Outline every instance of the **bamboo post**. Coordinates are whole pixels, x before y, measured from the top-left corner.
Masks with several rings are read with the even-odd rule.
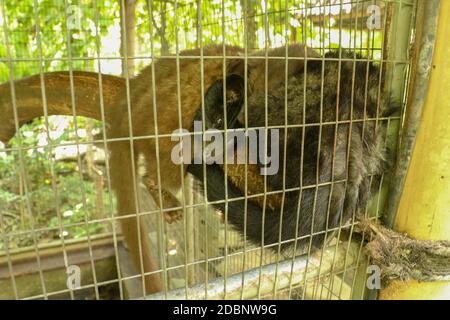
[[[404,232],[415,238],[423,240],[450,240],[450,165],[450,59],[450,48],[447,44],[450,34],[450,1],[441,1],[431,76],[427,93],[422,117],[398,209],[394,227],[397,231]],[[389,286],[380,292],[380,299],[450,299],[450,281],[439,282],[393,281]]]

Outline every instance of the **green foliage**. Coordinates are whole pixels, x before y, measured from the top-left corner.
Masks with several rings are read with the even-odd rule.
[[[18,151],[5,152],[0,159],[0,207],[4,215],[0,225],[0,231],[7,233],[21,232],[35,228],[49,228],[67,224],[80,223],[92,219],[91,215],[95,210],[95,192],[93,182],[82,178],[77,162],[54,161],[54,150],[47,146],[45,139],[47,130],[43,119],[35,119],[32,123],[22,126],[20,133],[20,145],[17,135],[9,142],[10,148],[25,148],[21,155]],[[100,0],[96,1],[96,7],[89,1],[41,0],[36,7],[33,1],[12,0],[5,3],[5,16],[1,10],[0,20],[5,19],[8,31],[4,32],[2,22],[2,39],[7,37],[9,44],[8,49],[5,41],[0,41],[0,57],[8,57],[12,59],[12,74],[14,78],[20,78],[40,72],[40,60],[42,60],[43,72],[72,69],[77,70],[93,70],[94,62],[77,58],[94,57],[97,49],[96,38],[108,35],[109,29],[119,18],[118,4],[114,1]],[[87,227],[83,224],[71,228],[67,237],[74,238],[85,236],[88,231],[92,234],[105,230],[105,226],[94,222]],[[67,130],[52,140],[52,145],[74,142],[74,122],[69,120]],[[9,241],[9,247],[32,245],[32,237],[29,233]],[[60,231],[38,232],[38,242],[60,237]],[[0,61],[0,83],[9,79],[9,67],[5,61]],[[77,128],[85,129],[85,119],[78,117]],[[104,203],[109,206],[109,195],[103,190]],[[54,130],[56,124],[49,118],[49,130]],[[74,214],[66,217],[63,213],[71,210]],[[57,215],[58,210],[62,217],[61,222]],[[0,251],[5,243],[0,242]],[[109,212],[109,207],[103,210]]]
[[[83,70],[92,68],[92,60],[89,64],[83,59],[78,58],[94,57],[97,48],[96,41],[96,36],[102,37],[108,34],[108,29],[119,17],[119,6],[116,1],[96,0],[96,8],[91,1],[84,1],[44,0],[38,1],[38,6],[34,6],[34,1],[26,0],[8,0],[5,4],[6,12],[5,16],[9,46],[7,51],[6,41],[0,41],[0,57],[9,57],[14,59],[27,61],[14,61],[13,66],[13,78],[19,78],[39,72],[39,60],[42,59],[43,71],[66,70],[70,68]],[[4,63],[0,63],[0,82],[8,79],[7,69]],[[5,38],[4,31],[2,27],[2,38]]]
[[[21,154],[17,151],[10,151],[0,158],[0,206],[5,214],[0,228],[2,232],[9,233],[42,228],[55,228],[51,231],[40,233],[41,241],[54,239],[58,239],[61,235],[58,228],[65,225],[79,223],[68,231],[67,238],[78,238],[88,233],[93,234],[106,230],[104,225],[95,222],[88,225],[80,224],[94,219],[96,190],[93,182],[87,179],[83,179],[77,161],[55,161],[55,149],[50,148],[50,146],[36,147],[42,144],[42,138],[46,135],[43,119],[36,119],[33,123],[24,125],[21,129],[21,135],[20,144],[24,150]],[[74,141],[73,132],[65,131],[59,136],[52,140],[53,145]],[[28,234],[9,243],[9,247],[32,245],[32,239]],[[103,189],[102,194],[105,214],[109,212],[109,194]],[[16,135],[9,143],[12,148],[19,148],[19,139]],[[79,127],[85,127],[84,118],[79,118]],[[86,165],[83,160],[82,164],[84,171]],[[0,241],[0,251],[4,244]],[[63,227],[63,231],[67,232],[67,228]],[[74,214],[68,215],[69,210]]]

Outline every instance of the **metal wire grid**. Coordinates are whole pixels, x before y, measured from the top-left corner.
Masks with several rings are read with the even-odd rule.
[[[229,253],[227,237],[230,237],[227,225],[227,210],[225,210],[225,225],[224,254],[214,257],[210,257],[206,248],[203,258],[195,261],[188,261],[187,255],[182,265],[170,267],[166,266],[166,258],[164,258],[165,246],[165,242],[161,241],[161,247],[159,251],[161,255],[161,269],[154,272],[163,272],[165,292],[170,289],[168,281],[168,277],[167,273],[171,270],[184,267],[186,279],[188,278],[188,267],[205,264],[204,282],[205,284],[205,296],[207,299],[207,284],[209,280],[209,264],[219,260],[224,260],[225,267],[223,272],[224,278],[223,284],[224,290],[226,293],[228,272],[227,271],[227,263],[230,258],[237,255],[242,255],[242,271],[246,263],[247,253],[258,252],[260,257],[264,254],[264,250],[269,247],[264,245],[260,248],[248,248],[246,242],[243,243],[243,248],[242,252]],[[61,234],[63,229],[84,224],[89,231],[88,224],[97,223],[108,223],[112,224],[112,228],[116,255],[117,279],[110,281],[102,282],[98,282],[95,275],[95,262],[92,255],[91,244],[91,238],[88,231],[87,238],[91,266],[94,278],[93,284],[84,286],[82,288],[93,288],[95,292],[95,297],[99,299],[98,287],[105,284],[117,282],[120,290],[120,297],[124,298],[123,288],[122,283],[128,278],[121,276],[119,256],[117,246],[118,242],[115,225],[117,220],[131,217],[132,215],[118,217],[114,215],[112,207],[110,211],[111,216],[101,219],[88,219],[87,216],[83,223],[66,224],[62,224],[58,205],[58,201],[54,201],[59,223],[58,228]],[[69,293],[71,298],[74,299],[74,293],[71,289],[54,292],[47,292],[44,279],[44,275],[40,267],[39,243],[35,234],[51,229],[50,227],[36,228],[32,222],[31,231],[24,231],[8,234],[3,234],[4,241],[7,243],[9,238],[25,234],[31,234],[33,237],[33,245],[39,270],[39,274],[42,290],[42,295],[24,298],[30,299],[41,298],[46,299],[61,293]],[[155,125],[156,131],[154,135],[134,137],[132,131],[131,112],[128,108],[128,119],[130,130],[130,136],[123,139],[112,139],[105,136],[105,126],[103,121],[103,138],[99,140],[81,142],[75,134],[76,141],[73,143],[53,145],[50,136],[47,137],[49,143],[46,147],[48,150],[48,155],[51,155],[52,148],[61,145],[74,145],[78,147],[83,144],[102,143],[107,150],[107,142],[125,140],[130,142],[131,152],[133,152],[133,141],[140,139],[154,138],[156,142],[158,155],[158,140],[169,135],[158,134],[157,122],[155,117]],[[70,47],[70,35],[67,34],[68,58],[59,58],[69,62],[69,72],[72,73],[72,61],[88,59],[96,60],[99,71],[99,81],[100,85],[99,90],[102,91],[101,80],[102,82],[100,61],[104,59],[114,59],[116,58],[100,57],[100,37],[96,37],[97,54],[95,58],[72,57]],[[341,277],[345,278],[346,273],[351,272],[357,269],[359,265],[359,260],[363,259],[361,253],[362,243],[361,241],[357,259],[356,267],[352,268],[346,268],[341,272],[330,272],[328,285],[322,286],[328,288],[328,299],[334,294],[332,288],[334,284],[333,279],[333,275],[342,274]],[[26,177],[27,170],[23,160],[23,152],[38,147],[22,148],[20,144],[20,136],[19,139],[19,148],[3,148],[0,152],[17,152],[19,156],[19,169],[22,177]],[[182,193],[183,205],[179,209],[184,211],[183,227],[184,237],[187,238],[186,210],[191,208],[195,209],[199,207],[203,207],[206,213],[207,203],[200,203],[187,204],[185,199],[186,189]],[[282,193],[282,207],[284,204],[284,195],[286,191],[292,191],[296,190],[300,192],[305,189],[310,188],[318,189],[319,185],[309,186],[302,186],[289,190],[285,188],[281,191],[274,191],[268,192],[266,188],[264,194],[250,195],[244,195],[246,200],[254,197],[263,196],[265,200],[268,195]],[[46,58],[42,57],[42,47],[39,29],[39,23],[36,23],[37,44],[40,49],[41,54],[38,59],[40,67],[41,83],[44,84],[42,63],[46,61],[52,61],[52,58]],[[265,44],[266,54],[260,59],[272,59],[267,54],[268,44],[267,40],[268,36],[269,12],[267,12],[267,3],[265,3],[265,7],[261,9],[263,12],[262,16],[264,20],[265,34],[266,39]],[[7,62],[10,72],[10,80],[14,80],[13,64],[20,61],[32,61],[36,59],[21,58],[13,59],[8,49],[6,59],[0,59]],[[15,298],[19,298],[13,270],[13,266],[10,261],[10,253],[6,244],[5,250],[8,260],[8,266],[11,276],[11,280]],[[350,127],[354,123],[360,121],[374,121],[378,124],[381,121],[387,121],[388,128],[392,121],[398,121],[400,117],[391,117],[387,118],[381,117],[377,117],[373,119],[359,120],[352,120],[348,121]],[[158,209],[146,212],[140,212],[138,216],[158,213],[161,218],[159,227],[162,231],[163,222],[163,212],[172,210],[172,208],[168,209]],[[200,60],[211,58],[203,55],[202,31],[203,27],[202,21],[204,21],[200,15],[199,24],[199,45],[201,49]],[[9,30],[6,18],[3,21],[3,35],[7,49],[9,48]],[[74,97],[75,93],[73,81],[71,81],[72,102],[74,122],[76,129],[77,124],[75,98]],[[45,87],[46,86],[42,85],[42,95],[46,126],[48,126],[48,114],[46,102]],[[286,130],[287,128],[300,127],[303,129],[303,137],[306,125],[316,125],[323,126],[327,123],[315,123],[317,124],[299,125],[285,125],[279,128]],[[30,190],[25,189],[25,193],[28,213],[31,219],[33,210],[30,205],[29,196]],[[201,76],[202,108],[204,113],[204,98],[203,63],[201,63]],[[64,257],[64,264],[68,268],[68,261],[64,238],[62,236],[61,241],[62,250]],[[261,281],[263,270],[264,259],[259,259],[259,283],[258,288],[261,288]],[[225,25],[227,21],[224,14],[225,10],[223,10],[221,19],[223,40],[225,37]],[[177,54],[173,57],[176,61],[177,69],[179,78],[179,63],[180,59],[198,58],[200,57],[181,57]],[[108,189],[110,192],[111,188],[109,173],[109,163],[106,158],[106,173]],[[50,156],[51,169],[52,180],[55,182],[54,159]],[[278,250],[275,260],[276,265],[275,270],[276,275],[279,267],[280,255],[280,248]],[[406,60],[382,60],[383,62],[408,64],[410,62]],[[129,57],[125,48],[123,59],[126,69],[127,59],[137,59],[141,57]],[[36,21],[39,21],[39,13],[38,9],[39,5],[35,0],[34,5]],[[129,94],[129,76],[126,74],[127,91],[128,107],[130,107]],[[313,296],[315,296],[319,290],[319,281],[313,284]],[[247,39],[246,21],[247,17],[245,14],[243,18],[244,32],[244,39]],[[11,91],[13,98],[13,105],[16,112],[14,89],[14,83],[11,81]],[[153,60],[155,56],[152,41],[150,55],[144,58]],[[267,111],[267,82],[268,75],[266,68],[265,80],[266,104],[265,106]],[[288,24],[288,15],[289,9],[287,5],[285,7],[285,19],[284,24]],[[136,168],[133,169],[133,177],[134,185],[137,186],[138,179],[136,175]],[[181,102],[178,98],[179,122],[181,128]],[[103,120],[105,112],[101,93],[100,95],[101,99],[100,104]],[[294,287],[291,282],[287,295],[291,299]],[[5,4],[3,0],[1,9],[3,17],[6,17]],[[330,181],[328,184],[333,188],[334,183],[347,183],[344,179],[343,181]],[[55,200],[59,196],[56,184],[53,181],[53,187],[55,191]],[[84,165],[78,152],[77,161],[80,168]],[[138,193],[135,189],[135,204],[139,207]],[[188,287],[189,283],[185,280],[184,287],[187,299]],[[265,129],[272,128],[278,128],[275,126],[269,126],[267,122],[267,112],[266,113],[266,120]],[[380,199],[378,197],[376,210],[377,216],[379,213]],[[152,2],[148,0],[149,13],[152,15]],[[19,129],[17,111],[15,115],[16,129]],[[245,45],[246,51],[243,59],[248,60],[248,47]],[[293,255],[292,260],[291,273],[294,273],[294,261],[295,257]],[[307,281],[313,281],[304,277],[303,287],[307,287]],[[176,53],[179,53],[179,47],[178,38],[176,38]],[[205,232],[205,239],[199,240],[208,243],[208,232]],[[245,98],[244,109],[247,116],[247,99]],[[307,273],[309,259],[306,259],[305,274]],[[307,254],[308,258],[311,254],[311,241]],[[275,284],[273,290],[273,297],[277,292],[277,288]],[[257,295],[258,299],[262,297],[260,290],[258,289]],[[358,4],[366,1],[361,0],[350,2]],[[226,197],[225,203],[239,199],[229,199]],[[339,235],[343,226],[335,229]],[[372,61],[369,54],[364,61]],[[356,279],[356,274],[352,280],[352,289]],[[286,159],[283,159],[283,166],[286,170]],[[160,174],[158,169],[158,185],[160,185]],[[230,57],[225,57],[225,46],[223,59],[225,67],[225,59]],[[180,92],[180,84],[178,79],[178,97]],[[86,198],[82,190],[83,202],[86,202]],[[352,221],[348,226],[354,227],[355,221]],[[321,267],[323,254],[320,258],[319,270]],[[242,273],[242,285],[245,281],[244,273]],[[301,294],[301,298],[305,298],[306,290]],[[358,13],[355,16],[355,25],[357,25]],[[152,34],[152,24],[149,24],[150,34]],[[184,246],[184,251],[187,252],[187,245],[185,241]],[[98,26],[98,14],[96,14],[96,26]],[[285,59],[296,59],[287,56],[287,49]],[[380,80],[379,93],[379,97],[381,93],[381,82]],[[324,51],[328,48],[322,47],[318,50]],[[245,130],[248,130],[248,123],[245,123]],[[244,297],[244,292],[242,289],[240,297]],[[154,103],[154,111],[156,115],[156,103]],[[80,182],[84,181],[80,172]],[[1,225],[3,216],[0,214],[0,223]],[[244,216],[245,222],[247,217],[245,209]],[[152,67],[152,76],[154,81],[154,71]],[[286,34],[286,43],[290,43]],[[155,93],[155,86],[152,86],[153,93]],[[346,121],[339,121],[336,123],[346,123]],[[332,229],[328,229],[322,232],[326,233]],[[309,236],[312,240],[312,235],[319,233],[313,233]],[[136,277],[142,277],[143,281],[143,275],[133,276]],[[176,10],[177,4],[175,0],[174,4]],[[174,14],[175,22],[178,16]],[[385,15],[385,26],[386,24],[387,15]],[[337,253],[338,247],[338,243],[335,248]],[[396,1],[402,5],[403,1]],[[378,187],[381,191],[381,182]],[[324,33],[326,28],[321,28]],[[65,0],[65,7],[67,8],[67,3]],[[378,48],[383,52],[384,48]],[[286,150],[286,144],[282,147]],[[141,271],[144,269],[141,263]],[[67,11],[65,11],[66,18],[67,20]],[[155,161],[159,162],[158,156]],[[224,1],[221,4],[223,9]],[[126,40],[126,33],[123,34]],[[112,206],[112,199],[109,204]],[[247,11],[246,6],[243,11]],[[83,188],[83,183],[81,183],[81,188]],[[340,290],[342,292],[342,282]],[[287,69],[285,73],[287,78]],[[357,32],[353,35],[356,37]],[[245,97],[248,96],[246,91]],[[411,19],[411,27],[413,22]],[[292,240],[296,242],[298,239]],[[248,3],[244,2],[245,6]],[[345,3],[340,3],[341,6]],[[96,6],[94,0],[94,7]],[[274,283],[278,281],[275,279]],[[167,297],[166,293],[163,294]],[[160,202],[160,208],[162,207]]]

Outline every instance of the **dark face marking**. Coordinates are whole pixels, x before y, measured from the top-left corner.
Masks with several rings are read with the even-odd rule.
[[[285,200],[282,216],[279,208],[265,208],[265,215],[260,205],[250,199],[227,202],[229,222],[242,232],[246,232],[248,239],[258,246],[264,238],[264,245],[277,243],[280,239],[287,242],[282,245],[283,249],[293,245],[295,236],[302,237],[297,243],[297,249],[312,242],[313,246],[320,247],[325,238],[333,236],[325,230],[335,228],[349,219],[354,212],[365,210],[370,193],[369,175],[378,175],[382,172],[386,154],[381,132],[377,132],[373,121],[366,120],[377,115],[377,95],[380,77],[378,67],[359,58],[353,61],[354,53],[342,53],[341,63],[335,59],[308,61],[306,78],[303,73],[293,74],[286,83],[270,87],[268,92],[253,90],[248,99],[247,123],[249,128],[264,126],[267,120],[269,126],[280,127],[280,159],[287,158],[278,173],[267,177],[267,186],[273,191],[285,190]],[[214,205],[219,210],[225,211],[224,199],[243,198],[249,190],[239,189],[230,176],[226,185],[224,171],[219,165],[213,164],[205,167],[192,165],[187,169],[203,183],[206,177],[208,201],[217,201]],[[333,51],[324,58],[340,58],[339,54]],[[227,116],[233,117],[235,109],[229,109],[227,103]],[[310,186],[300,192],[286,190],[299,188],[301,186]],[[292,126],[284,129],[284,124],[291,125],[309,124],[305,127]],[[360,120],[350,127],[347,120]],[[223,107],[218,106],[212,111],[223,112]],[[248,213],[245,225],[244,212]],[[306,237],[312,232],[316,234],[312,237]],[[335,182],[345,179],[347,183]]]
[[[225,110],[226,112],[226,118],[227,128],[233,128],[243,103],[244,81],[242,77],[237,75],[231,74],[226,79],[226,101],[224,104],[223,86],[224,88],[223,80],[218,80],[211,85],[207,91],[204,99],[205,123],[205,129],[212,129],[223,130],[225,127]],[[200,105],[194,118],[194,121],[202,121],[202,108]]]

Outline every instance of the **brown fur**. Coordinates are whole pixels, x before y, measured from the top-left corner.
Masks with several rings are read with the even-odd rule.
[[[165,58],[157,60],[154,64],[157,115],[153,115],[152,67],[148,66],[136,77],[129,81],[130,116],[128,112],[128,101],[124,79],[102,75],[105,115],[108,130],[106,136],[110,139],[125,139],[121,141],[108,142],[111,159],[111,172],[112,182],[118,201],[118,211],[121,216],[122,231],[135,265],[140,270],[141,262],[145,272],[155,271],[156,267],[152,261],[144,223],[139,220],[139,229],[136,217],[138,210],[135,205],[135,199],[132,167],[136,169],[138,155],[144,156],[146,168],[146,184],[153,196],[158,195],[157,188],[161,187],[163,195],[169,195],[162,199],[164,208],[173,207],[173,202],[165,200],[181,187],[181,175],[186,171],[173,163],[170,158],[171,152],[176,143],[165,137],[159,137],[159,167],[161,175],[161,186],[158,186],[156,147],[155,138],[139,138],[148,135],[155,135],[154,118],[157,118],[158,134],[169,134],[179,128],[178,105],[181,110],[181,128],[191,128],[194,115],[201,103],[201,59],[182,56],[200,56],[200,50],[188,50],[180,53],[179,66],[179,85],[180,97],[178,97],[177,62],[175,58]],[[78,116],[86,116],[101,120],[99,83],[96,73],[73,72],[75,73],[44,73],[49,114],[72,115],[71,86],[70,79],[74,80],[76,111]],[[248,58],[249,86],[249,93],[263,92],[267,86],[269,92],[276,90],[284,82],[286,62],[286,48],[282,48],[268,50],[268,56],[275,59],[260,59],[266,55],[264,50],[254,53]],[[15,82],[16,96],[16,106],[19,111],[19,124],[43,114],[40,76],[33,77]],[[204,48],[204,56],[218,56],[218,59],[204,58],[204,84],[205,92],[216,80],[224,78],[223,57],[223,45]],[[0,124],[0,138],[5,141],[15,132],[9,83],[0,85],[0,109],[6,120]],[[319,54],[301,45],[288,46],[287,56],[301,58],[305,56],[317,58]],[[244,59],[226,58],[226,74],[244,75]],[[302,72],[304,65],[303,58],[288,61],[288,78]],[[145,278],[147,293],[163,289],[159,276],[152,275]],[[248,194],[262,193],[260,176],[256,173],[256,177],[249,177]],[[243,165],[229,165],[229,173],[243,191],[242,175],[236,175],[242,171]],[[242,56],[244,51],[242,48],[226,46],[226,56]],[[279,198],[273,197],[273,203],[268,207],[279,208]],[[132,146],[129,139],[131,133],[135,139]],[[132,132],[129,125],[129,116],[132,124]],[[266,68],[268,72],[266,85]],[[140,260],[142,250],[143,261]]]
[[[158,134],[170,134],[180,127],[178,113],[178,105],[181,110],[181,128],[191,128],[194,116],[201,102],[201,79],[200,58],[193,59],[189,58],[179,60],[179,89],[181,96],[177,97],[177,76],[176,59],[166,58],[158,60],[154,65],[157,119],[158,127]],[[136,209],[133,185],[133,161],[136,169],[138,155],[143,155],[146,166],[147,181],[155,186],[158,182],[155,138],[146,138],[134,141],[132,150],[129,141],[110,142],[109,147],[111,159],[111,175],[113,187],[116,192],[118,203],[118,211],[120,215],[133,215],[140,210]],[[152,67],[148,66],[135,78],[130,80],[130,94],[132,133],[133,137],[140,137],[156,134],[154,123],[152,84]],[[147,239],[143,238],[147,236],[143,220],[139,223],[141,230],[138,230],[137,218],[132,216],[122,220],[122,230],[132,257],[136,266],[140,266],[140,256],[139,243],[142,251],[144,272],[155,271],[149,255],[151,251]],[[182,184],[180,167],[171,161],[171,152],[177,142],[164,137],[159,139],[159,166],[161,187],[163,194],[168,192],[173,193],[177,191]],[[131,132],[128,121],[127,106],[127,100],[124,96],[119,102],[120,106],[117,111],[122,113],[113,117],[108,132],[108,138],[128,138]],[[204,86],[205,90],[215,81],[223,78],[223,58],[212,59],[204,58]],[[226,74],[237,73],[242,73],[244,69],[239,69],[240,60],[227,59]],[[204,56],[222,55],[223,51],[222,45],[204,49]],[[146,277],[147,292],[153,292],[160,287],[155,289],[155,277]],[[226,55],[241,55],[242,49],[233,47],[226,47]],[[200,56],[200,50],[189,50],[181,53],[181,55]],[[163,204],[163,208],[173,207],[173,202]],[[159,203],[159,197],[154,200]],[[179,217],[178,213],[174,212],[175,216]],[[141,239],[137,239],[140,233]],[[154,189],[151,193],[155,195]]]
[[[178,105],[181,110],[181,128],[191,128],[193,119],[201,101],[201,79],[200,58],[179,59],[179,80],[177,76],[178,72],[175,58],[163,58],[154,63],[158,134],[169,134],[180,127]],[[133,160],[136,166],[138,156],[143,154],[146,167],[147,180],[152,195],[156,194],[154,186],[158,181],[158,171],[155,138],[134,140],[132,149],[128,141],[114,142],[108,143],[111,154],[111,171],[112,181],[118,201],[118,210],[120,215],[129,215],[139,211],[135,205],[133,186]],[[152,85],[152,66],[147,66],[140,75],[130,81],[130,95],[132,132],[133,138],[156,134],[154,124]],[[181,171],[179,166],[173,163],[170,157],[173,147],[178,143],[167,137],[159,138],[159,163],[161,188],[164,194],[176,192],[182,184],[181,174],[186,172],[185,167]],[[129,217],[122,221],[123,233],[136,266],[140,266],[139,243],[143,254],[144,273],[155,269],[149,258],[150,249],[147,241],[141,237],[147,234],[143,223],[139,223],[140,227],[141,240],[138,239],[138,225],[135,217]],[[267,60],[267,67],[269,74],[267,86],[270,90],[277,87],[284,79],[285,60],[285,48],[279,48],[268,51],[268,56],[280,58]],[[123,96],[116,111],[122,115],[111,116],[108,138],[126,138],[130,136],[127,109],[127,99]],[[249,57],[249,92],[266,88],[265,78],[266,63],[264,59]],[[206,91],[215,81],[224,77],[223,60],[221,57],[216,59],[205,58],[203,84]],[[226,59],[226,74],[238,74],[244,76],[244,59]],[[288,56],[292,57],[317,56],[317,54],[301,45],[296,45],[288,47]],[[303,70],[304,60],[291,60],[289,62],[288,77]],[[204,56],[221,56],[224,48],[220,45],[204,49]],[[226,56],[239,56],[243,54],[242,48],[226,46]],[[200,56],[200,50],[188,50],[180,53],[181,56]],[[155,277],[147,277],[147,288],[154,291]],[[249,189],[259,193],[257,178],[253,187],[250,183]],[[162,204],[164,209],[175,206],[173,200]],[[181,216],[176,212],[166,218],[171,221]],[[256,52],[253,56],[265,56],[265,51]],[[181,96],[177,98],[178,80]],[[276,197],[273,197],[275,203],[269,206],[277,207]]]

